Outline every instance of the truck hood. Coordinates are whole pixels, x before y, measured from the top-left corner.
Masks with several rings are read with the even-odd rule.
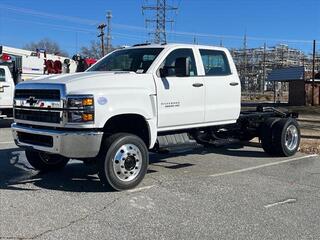
[[[155,92],[155,87],[152,74],[139,74],[132,72],[84,72],[80,73],[57,75],[43,76],[19,84],[22,88],[24,84],[27,89],[27,85],[32,84],[39,85],[40,89],[42,84],[61,84],[65,85],[66,91],[69,94],[84,94],[92,93],[101,92],[105,89],[143,89],[151,91],[151,94]]]

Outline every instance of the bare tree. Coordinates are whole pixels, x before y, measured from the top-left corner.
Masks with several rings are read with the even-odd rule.
[[[60,48],[59,44],[47,38],[45,38],[37,42],[31,42],[25,45],[24,48],[28,50],[35,51],[38,49],[43,49],[49,54],[54,54],[62,56],[68,57],[68,53]]]
[[[82,47],[81,50],[80,54],[84,57],[87,57],[97,59],[99,59],[104,56],[102,56],[101,45],[99,41],[91,41],[89,46],[87,47]],[[109,50],[109,52],[110,52],[117,49],[122,48],[118,46],[111,46]],[[108,50],[106,45],[105,48],[105,53],[108,53]]]
[[[88,57],[96,59],[100,59],[102,56],[100,43],[96,41],[91,41],[90,44],[91,45],[87,47],[83,47],[81,48],[81,52],[80,54],[85,57]]]

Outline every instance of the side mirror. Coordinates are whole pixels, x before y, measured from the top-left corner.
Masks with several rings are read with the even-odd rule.
[[[189,58],[181,57],[182,58],[177,58],[175,62],[175,70],[176,76],[181,77],[186,77],[190,76],[190,63]]]
[[[165,65],[164,67],[159,69],[161,79],[162,78],[167,77],[169,75],[169,71],[167,67]]]

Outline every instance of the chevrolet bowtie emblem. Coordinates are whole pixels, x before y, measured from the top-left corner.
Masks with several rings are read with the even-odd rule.
[[[29,105],[32,106],[38,102],[37,98],[36,100],[35,97],[28,97],[30,98],[26,100],[26,104],[27,103],[31,104]]]

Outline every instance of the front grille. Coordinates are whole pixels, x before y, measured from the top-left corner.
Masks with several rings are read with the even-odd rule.
[[[23,110],[19,109],[15,109],[14,114],[15,119],[23,120],[28,121],[44,122],[51,123],[60,123],[61,119],[60,116],[60,112],[56,112],[50,111],[51,112],[43,111]]]
[[[60,90],[54,90],[56,89],[51,90],[45,89],[17,89],[15,92],[15,98],[20,99],[27,99],[31,97],[34,97],[35,99],[50,100],[60,100]]]
[[[41,146],[48,147],[53,147],[53,138],[50,136],[40,135],[36,134],[32,134],[28,133],[18,132],[17,134],[20,142],[29,144]]]

